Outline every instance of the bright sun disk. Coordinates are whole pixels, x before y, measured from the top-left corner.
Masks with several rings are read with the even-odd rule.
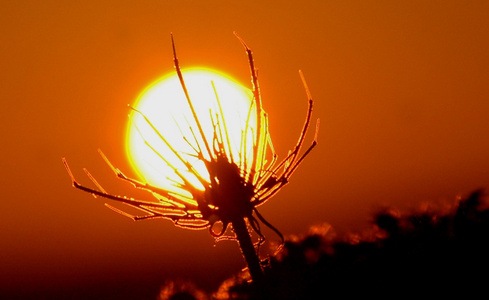
[[[169,189],[179,193],[189,193],[177,187],[183,181],[175,172],[173,167],[177,169],[198,189],[204,188],[194,175],[190,174],[187,169],[168,146],[169,145],[192,165],[203,178],[210,178],[203,162],[195,156],[198,145],[203,143],[177,74],[173,73],[162,77],[151,84],[139,95],[133,107],[147,117],[149,124],[142,115],[133,111],[130,115],[126,138],[126,152],[133,168],[143,180],[154,186]],[[205,136],[211,147],[216,132],[213,124],[224,121],[229,141],[228,146],[235,163],[244,158],[247,165],[251,165],[253,141],[250,133],[256,129],[256,117],[253,113],[249,115],[250,107],[253,97],[252,92],[227,75],[210,69],[200,68],[182,70],[191,101],[202,127]],[[242,137],[242,132],[249,132],[250,138]],[[245,151],[240,150],[243,140],[247,141],[244,145]],[[240,157],[240,153],[249,153],[246,158]],[[249,127],[246,131],[247,121]]]

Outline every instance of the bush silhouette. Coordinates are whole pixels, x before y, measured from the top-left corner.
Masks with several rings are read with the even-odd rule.
[[[396,298],[402,296],[426,297],[431,296],[449,296],[458,291],[463,292],[465,297],[483,292],[489,278],[489,209],[483,207],[481,191],[475,191],[471,195],[457,203],[451,213],[425,212],[403,216],[387,210],[378,213],[375,217],[371,235],[367,238],[359,238],[346,241],[329,238],[327,234],[311,234],[297,241],[287,241],[278,255],[271,257],[265,272],[270,299],[314,299],[340,296],[375,296],[379,298]],[[236,278],[228,289],[228,299],[253,299],[252,290],[244,279]]]

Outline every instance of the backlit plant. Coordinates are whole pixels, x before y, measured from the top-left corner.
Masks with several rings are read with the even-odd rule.
[[[214,87],[215,95],[215,107],[208,112],[213,131],[211,137],[204,132],[202,117],[197,114],[178,61],[172,37],[172,43],[175,69],[191,115],[185,124],[177,124],[188,129],[181,137],[192,150],[192,153],[178,151],[165,137],[165,132],[155,126],[152,120],[139,110],[132,107],[133,117],[139,117],[161,141],[156,145],[140,133],[147,147],[161,158],[161,163],[168,165],[177,176],[172,189],[159,187],[146,182],[128,177],[110,163],[106,156],[100,151],[103,158],[119,178],[149,193],[150,199],[144,200],[114,195],[106,191],[89,172],[84,170],[96,188],[87,187],[77,183],[64,157],[63,162],[71,178],[74,187],[97,196],[124,203],[141,211],[143,215],[134,215],[107,204],[108,207],[121,214],[137,220],[162,218],[172,220],[176,226],[191,229],[208,229],[212,236],[218,239],[230,239],[238,242],[248,266],[253,281],[258,287],[263,285],[263,274],[256,248],[264,239],[260,226],[261,222],[282,236],[279,231],[264,219],[256,208],[270,199],[285,186],[296,169],[317,143],[318,121],[313,142],[307,149],[301,150],[311,121],[313,101],[302,72],[299,73],[306,92],[308,106],[305,121],[296,145],[283,160],[279,161],[273,147],[268,127],[269,119],[263,108],[258,79],[252,52],[240,37],[236,35],[244,47],[247,55],[251,72],[252,94],[245,124],[241,130],[240,145],[235,145],[230,142],[230,135],[221,103],[227,99],[220,99],[218,91]],[[194,160],[204,165],[205,171],[197,170]],[[251,237],[252,230],[260,239],[254,244]],[[172,159],[164,155],[161,147],[165,147]],[[177,163],[172,163],[176,157]]]

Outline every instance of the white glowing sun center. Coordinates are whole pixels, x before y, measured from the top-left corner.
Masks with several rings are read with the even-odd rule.
[[[127,133],[126,146],[127,154],[134,169],[143,180],[151,185],[181,193],[177,186],[183,182],[182,175],[196,188],[203,189],[203,187],[178,156],[189,162],[204,179],[209,178],[204,162],[197,157],[198,152],[203,153],[205,159],[209,159],[209,155],[177,75],[173,74],[162,77],[149,86],[141,93],[133,107],[144,115],[147,119],[135,111],[131,112]],[[256,116],[249,113],[252,99],[252,92],[224,74],[208,69],[195,69],[183,70],[183,76],[194,109],[212,153],[216,139],[216,131],[219,139],[226,144],[225,148],[231,155],[234,162],[239,165],[239,160],[247,160],[246,164],[251,166],[253,141],[252,135],[256,127]],[[222,129],[225,125],[226,131],[215,129],[218,122]],[[245,158],[239,153],[247,153]],[[242,137],[244,131],[246,137]]]

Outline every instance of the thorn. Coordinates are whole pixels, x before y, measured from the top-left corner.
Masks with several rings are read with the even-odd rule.
[[[300,69],[299,72],[299,73],[304,87],[308,98],[310,102],[311,100],[312,102],[312,94],[311,94],[308,86],[303,73]]]
[[[233,33],[236,37],[241,43],[247,52],[251,52],[251,50],[247,45],[244,40],[240,37],[236,31],[233,31]]]
[[[105,206],[115,212],[131,219],[135,222],[137,217],[132,215],[117,208],[113,206],[108,204],[109,203],[105,203]]]
[[[318,118],[316,122],[316,128],[314,138],[314,143],[317,144],[318,139],[318,135],[320,124],[320,119]]]
[[[72,172],[69,166],[65,157],[63,157],[62,160],[63,163],[67,172],[71,179],[72,183],[72,184],[75,188],[76,182],[76,181]]]

